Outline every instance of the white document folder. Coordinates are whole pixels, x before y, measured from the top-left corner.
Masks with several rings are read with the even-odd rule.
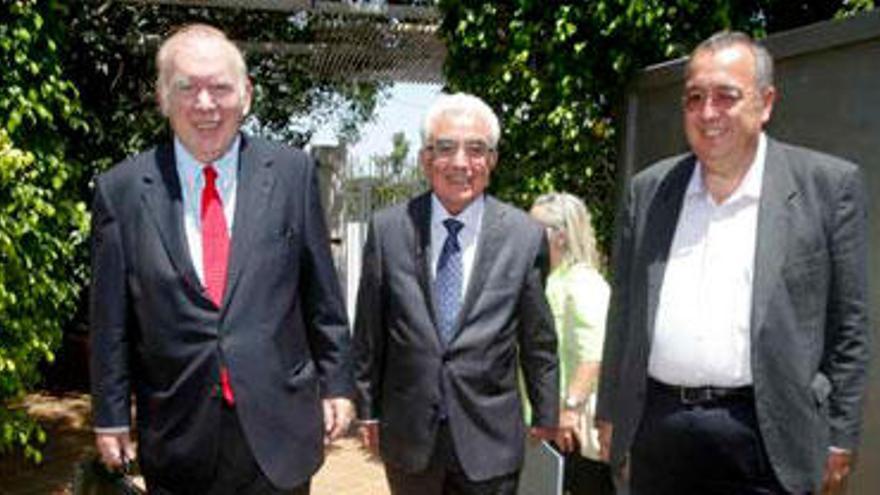
[[[564,458],[546,441],[537,442],[530,438],[526,442],[524,465],[521,474],[518,489],[518,495],[562,495],[564,464]]]

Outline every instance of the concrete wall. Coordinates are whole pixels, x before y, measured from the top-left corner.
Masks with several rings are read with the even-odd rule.
[[[872,286],[871,299],[874,328],[880,320],[880,180],[880,10],[846,20],[824,22],[768,37],[767,44],[776,61],[776,81],[781,97],[777,103],[768,133],[779,139],[832,153],[859,163],[863,168],[872,200],[870,236],[872,251],[870,274]],[[680,100],[684,60],[676,60],[646,69],[633,84],[627,102],[627,122],[622,144],[622,180],[659,158],[682,152],[686,149],[681,123]],[[880,493],[880,409],[880,339],[875,339],[873,364],[858,468],[850,485],[849,493],[858,495]]]

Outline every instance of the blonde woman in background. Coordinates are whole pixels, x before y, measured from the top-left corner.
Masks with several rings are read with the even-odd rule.
[[[581,200],[569,193],[549,193],[537,198],[530,212],[532,216],[546,226],[550,252],[551,272],[547,280],[546,295],[554,315],[558,335],[561,382],[560,435],[556,442],[559,449],[565,456],[564,486],[566,494],[614,494],[609,467],[598,460],[598,442],[592,424],[592,411],[599,373],[605,327],[605,319],[610,293],[610,288],[599,271],[600,261],[590,214]]]

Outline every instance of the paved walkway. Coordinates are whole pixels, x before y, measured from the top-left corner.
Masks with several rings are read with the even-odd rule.
[[[45,458],[41,465],[35,466],[22,460],[8,456],[0,456],[0,495],[69,495],[76,462],[94,455],[93,440],[89,425],[90,403],[86,394],[66,394],[62,395],[34,394],[27,397],[25,405],[47,430],[48,441],[42,448]],[[313,481],[312,495],[389,495],[381,464],[360,448],[358,442],[351,437],[341,440],[329,448],[326,462]]]

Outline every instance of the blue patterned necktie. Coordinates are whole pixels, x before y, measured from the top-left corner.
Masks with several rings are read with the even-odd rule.
[[[457,235],[464,226],[462,222],[448,217],[443,223],[448,232],[439,257],[435,281],[435,292],[437,300],[437,319],[441,338],[444,344],[448,344],[452,336],[461,303],[463,272],[462,252]]]

